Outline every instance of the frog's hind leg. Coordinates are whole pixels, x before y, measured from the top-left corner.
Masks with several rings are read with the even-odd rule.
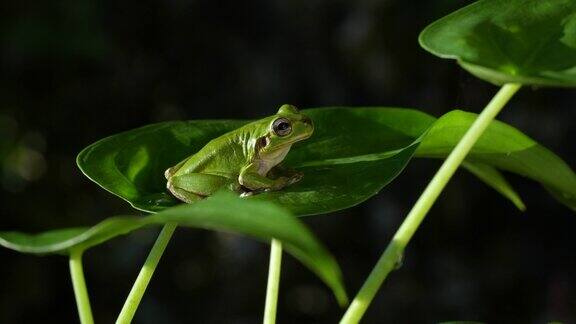
[[[176,197],[188,203],[196,201],[211,195],[217,191],[225,187],[235,191],[237,186],[234,180],[222,176],[202,173],[193,173],[170,178],[167,187]]]
[[[168,188],[171,193],[177,198],[182,201],[186,203],[193,203],[203,199],[205,197],[185,190],[178,188],[169,185]]]

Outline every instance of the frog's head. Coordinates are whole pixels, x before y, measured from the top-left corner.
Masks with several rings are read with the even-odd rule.
[[[299,112],[297,108],[291,105],[281,105],[277,113],[277,114],[268,119],[269,122],[267,135],[262,139],[263,143],[259,143],[260,151],[266,153],[288,148],[295,143],[306,139],[310,137],[314,131],[314,127],[311,119],[305,115]]]

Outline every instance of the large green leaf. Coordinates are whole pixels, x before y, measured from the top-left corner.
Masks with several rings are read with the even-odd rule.
[[[456,59],[461,66],[478,77],[498,85],[511,82],[534,85],[561,86],[576,86],[576,0],[481,0],[463,8],[436,21],[424,29],[419,38],[421,46],[432,53],[443,58]]]
[[[467,161],[490,166],[516,173],[534,180],[542,184],[547,188],[562,202],[572,209],[576,211],[576,175],[570,167],[561,159],[553,153],[516,129],[502,122],[493,121],[467,156]],[[436,121],[423,139],[415,155],[422,157],[428,157],[443,158],[449,154],[477,117],[476,114],[456,110],[446,114]]]
[[[331,108],[327,109],[309,109],[304,112],[313,119],[316,127],[314,135],[309,139],[294,146],[285,161],[288,166],[301,170],[304,174],[304,180],[280,191],[255,195],[252,199],[273,201],[287,208],[299,216],[324,213],[353,206],[367,199],[378,192],[400,172],[412,156],[418,142],[418,137],[433,123],[434,118],[418,111],[407,109]],[[152,125],[105,138],[82,151],[78,157],[78,165],[87,176],[107,190],[131,203],[134,207],[146,211],[154,212],[180,203],[165,190],[166,181],[163,175],[164,170],[197,151],[210,140],[245,123],[245,121],[197,121],[169,122]]]
[[[334,259],[307,228],[304,224],[286,210],[268,202],[242,199],[231,193],[224,192],[194,204],[177,206],[147,217],[111,217],[92,227],[63,229],[32,235],[15,232],[0,232],[0,245],[21,252],[39,254],[66,254],[73,250],[84,250],[115,237],[145,226],[175,223],[184,226],[239,233],[269,242],[273,237],[282,241],[284,249],[293,255],[314,272],[330,287],[341,304],[346,303],[346,295],[338,265]]]

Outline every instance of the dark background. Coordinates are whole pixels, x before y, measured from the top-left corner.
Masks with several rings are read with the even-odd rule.
[[[86,145],[108,135],[163,120],[206,118],[253,118],[273,114],[281,103],[291,103],[300,107],[372,105],[414,107],[437,116],[455,107],[478,112],[498,88],[473,78],[451,61],[440,60],[420,49],[416,36],[426,24],[471,1],[427,0],[336,1],[332,0],[260,1],[105,1],[85,0],[39,1],[2,1],[0,5],[0,230],[36,231],[93,224],[111,215],[136,213],[128,205],[88,181],[75,166],[75,155]],[[576,215],[555,201],[538,184],[510,174],[509,178],[529,207],[524,213],[466,172],[457,173],[408,247],[403,267],[392,274],[365,315],[365,323],[423,323],[459,319],[514,323],[542,323],[549,320],[576,321]],[[268,261],[268,246],[238,236],[191,229],[177,229],[136,316],[135,323],[261,323]],[[354,294],[440,162],[418,159],[391,185],[364,204],[338,213],[304,219],[341,263],[349,293]],[[78,321],[65,257],[35,257],[0,248],[0,323],[68,323]],[[150,228],[119,238],[91,250],[85,255],[85,269],[97,324],[113,322],[158,231]],[[517,127],[557,153],[574,168],[576,158],[576,89],[524,89],[512,101],[499,118]],[[325,285],[289,255],[283,263],[279,308],[279,323],[335,323],[342,314]]]

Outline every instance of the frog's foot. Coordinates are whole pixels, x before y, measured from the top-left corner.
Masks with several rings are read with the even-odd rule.
[[[178,199],[186,203],[192,203],[196,202],[205,198],[205,196],[200,195],[187,191],[183,189],[174,187],[171,182],[172,181],[169,181],[167,187],[170,192]]]
[[[240,193],[240,195],[239,195],[241,198],[253,196],[263,191],[261,190],[252,190],[248,188],[241,185],[238,185],[235,189],[235,191]]]
[[[304,176],[305,175],[301,172],[295,171],[290,177],[288,181],[289,186],[290,185],[298,182],[301,181]]]
[[[242,192],[240,195],[241,198],[249,197],[255,195],[255,192],[253,191],[244,191],[246,192]]]
[[[303,178],[304,174],[302,172],[289,168],[287,168],[281,165],[279,165],[270,170],[268,175],[274,179],[282,178],[286,178],[285,185],[275,190],[277,190],[289,185],[299,182]]]
[[[303,177],[303,173],[298,172],[293,174],[289,177],[284,176],[280,177],[275,180],[275,185],[270,188],[266,189],[266,191],[276,191],[281,190],[291,185],[300,181]]]

